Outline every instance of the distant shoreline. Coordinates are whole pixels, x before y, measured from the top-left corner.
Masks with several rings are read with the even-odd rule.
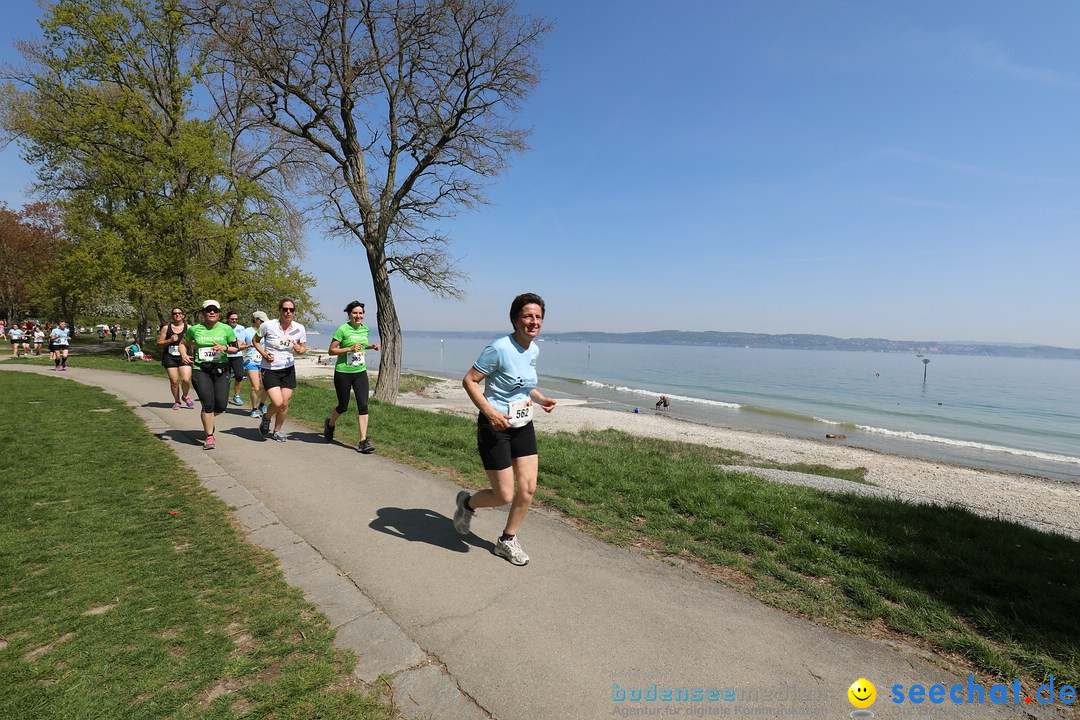
[[[768,334],[707,331],[696,332],[667,330],[623,333],[589,332],[545,333],[543,342],[631,344],[657,344],[764,349],[783,349],[895,353],[919,355],[928,358],[944,355],[1080,360],[1080,350],[1046,345],[1017,343],[990,343],[955,341],[912,341],[875,338],[841,338],[823,335],[797,334],[772,335]],[[498,331],[488,332],[472,331],[404,331],[405,336],[490,339],[506,333]]]

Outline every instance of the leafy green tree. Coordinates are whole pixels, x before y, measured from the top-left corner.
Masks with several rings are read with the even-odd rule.
[[[197,114],[190,98],[203,70],[191,53],[191,30],[173,0],[59,0],[47,7],[41,42],[23,51],[31,66],[7,92],[24,109],[4,114],[5,127],[20,140],[26,158],[39,168],[39,191],[61,199],[70,228],[63,270],[53,277],[73,304],[121,292],[136,309],[140,330],[165,319],[172,304],[192,308],[202,297],[231,295],[237,305],[259,302],[259,287],[285,287],[298,299],[305,298],[312,279],[301,272],[291,257],[273,265],[260,260],[275,249],[284,212],[273,208],[274,198],[261,188],[258,178],[238,177],[233,139],[212,113]],[[85,272],[85,293],[64,284],[68,271]]]
[[[510,155],[525,149],[526,131],[513,126],[509,119],[539,81],[534,54],[548,26],[544,21],[518,16],[509,0],[192,0],[191,14],[207,35],[206,51],[223,76],[222,87],[239,99],[232,104],[261,132],[276,131],[288,139],[289,161],[307,167],[306,181],[331,232],[362,246],[374,288],[382,348],[376,398],[395,402],[401,371],[401,330],[391,288],[392,273],[444,296],[460,296],[463,276],[448,254],[448,239],[434,228],[438,221],[482,200],[483,181],[500,173]]]

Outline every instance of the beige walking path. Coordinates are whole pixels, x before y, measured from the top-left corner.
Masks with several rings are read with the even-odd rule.
[[[636,714],[848,717],[853,710],[846,689],[861,676],[876,684],[878,697],[871,709],[877,717],[1061,717],[1037,706],[891,703],[891,686],[968,684],[909,649],[838,632],[784,614],[717,582],[659,560],[603,544],[579,533],[552,512],[533,509],[520,536],[533,561],[525,567],[514,567],[490,552],[506,517],[498,509],[479,512],[469,536],[459,537],[450,525],[456,486],[440,477],[338,444],[325,445],[320,434],[290,422],[287,444],[262,440],[247,408],[230,408],[217,422],[218,449],[204,452],[198,413],[172,410],[166,379],[75,368],[66,373],[7,364],[0,369],[36,372],[101,387],[130,404],[158,437],[201,474],[204,484],[233,506],[250,540],[273,550],[287,575],[332,620],[340,645],[353,649],[360,660],[355,674],[369,682],[388,676],[398,705],[411,717],[523,719],[625,716]],[[656,688],[718,688],[719,698],[645,702],[632,699],[639,688],[647,694]]]

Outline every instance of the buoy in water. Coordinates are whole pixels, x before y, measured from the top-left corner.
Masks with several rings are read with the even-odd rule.
[[[842,434],[827,434],[825,435],[826,439],[846,439],[846,435]]]

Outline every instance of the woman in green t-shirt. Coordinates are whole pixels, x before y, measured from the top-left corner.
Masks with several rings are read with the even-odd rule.
[[[337,356],[334,377],[334,382],[338,403],[330,417],[324,421],[324,437],[327,443],[333,440],[336,423],[339,417],[347,411],[351,393],[355,394],[358,410],[358,422],[360,434],[360,441],[357,448],[358,452],[369,454],[375,452],[375,446],[367,439],[369,386],[365,350],[380,350],[379,343],[368,343],[369,328],[363,324],[365,315],[364,304],[353,300],[345,309],[350,321],[340,326],[334,333],[329,350],[330,356]]]
[[[229,397],[229,365],[226,352],[237,352],[237,340],[231,327],[224,323],[220,323],[220,303],[214,300],[205,300],[202,307],[205,322],[189,327],[185,333],[180,346],[182,362],[195,368],[192,374],[192,383],[202,405],[202,422],[206,435],[204,450],[211,450],[216,447],[215,428],[215,418],[227,408]]]

